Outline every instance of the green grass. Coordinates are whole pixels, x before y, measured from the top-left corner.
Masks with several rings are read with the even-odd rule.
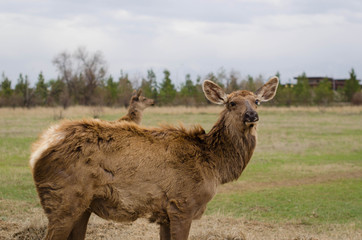
[[[305,224],[310,224],[337,223],[341,224],[356,223],[360,229],[362,223],[361,219],[362,213],[361,190],[362,180],[348,180],[341,181],[322,184],[317,184],[269,189],[252,192],[248,192],[239,194],[233,193],[217,195],[209,204],[207,214],[220,213],[227,214],[236,217],[244,217],[251,220],[256,220],[277,222],[282,221],[288,221]]]
[[[0,151],[1,155],[0,168],[0,199],[9,199],[29,201],[37,201],[36,193],[28,165],[28,160],[30,149],[31,143],[36,139],[33,137],[0,137]]]
[[[331,224],[356,224],[357,228],[362,229],[362,111],[347,113],[336,111],[310,111],[305,108],[292,111],[275,109],[264,111],[260,108],[260,123],[258,127],[258,144],[252,160],[238,181],[221,186],[217,195],[208,205],[207,214],[219,213],[259,221],[326,225]],[[32,207],[40,207],[28,163],[31,146],[41,132],[54,122],[59,122],[54,118],[62,110],[44,109],[26,110],[16,109],[0,115],[0,215],[2,219],[15,213],[21,214],[21,209],[27,210]],[[148,126],[157,126],[161,123],[178,124],[182,122],[185,126],[200,124],[208,131],[217,120],[218,113],[194,110],[186,113],[179,113],[172,108],[170,112],[166,111],[159,112],[147,109],[141,124]],[[92,118],[92,109],[86,109],[81,112],[79,108],[75,111],[64,111],[63,115],[70,119]],[[100,114],[100,118],[106,120],[117,120],[122,114],[118,108]]]

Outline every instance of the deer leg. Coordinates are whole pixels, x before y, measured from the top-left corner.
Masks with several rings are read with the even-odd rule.
[[[161,224],[160,225],[160,240],[171,240],[170,230],[170,226],[169,223],[163,223]]]
[[[190,211],[187,210],[183,204],[175,200],[170,200],[167,207],[167,213],[169,218],[170,224],[170,230],[171,240],[187,240],[191,226],[192,218],[190,215]]]
[[[53,221],[49,220],[47,232],[45,237],[44,240],[62,240],[67,239],[72,229],[72,224],[68,222],[58,221]]]
[[[72,230],[68,238],[68,240],[82,240],[85,238],[88,221],[91,214],[91,212],[87,210],[81,216],[76,222],[74,225]]]
[[[71,215],[59,214],[48,214],[48,220],[49,220],[47,233],[44,239],[47,240],[66,240],[64,239],[73,240],[83,240],[85,236],[87,224],[90,216],[91,212],[82,210],[78,212]]]
[[[48,228],[47,233],[45,239],[47,240],[84,239],[85,234],[88,221],[91,213],[87,209],[88,204],[87,200],[75,197],[72,198],[70,194],[63,194],[69,197],[65,198],[54,193],[54,194],[46,196],[47,198],[43,197],[41,202],[44,209],[46,213],[48,220]],[[48,201],[44,201],[45,198]],[[57,201],[52,200],[56,199]]]
[[[169,219],[171,220],[170,225],[170,229],[171,239],[174,240],[187,240],[188,238],[191,225],[192,219],[173,219],[175,220]]]

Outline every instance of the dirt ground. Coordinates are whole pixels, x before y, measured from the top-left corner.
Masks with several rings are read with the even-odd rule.
[[[301,224],[273,224],[221,216],[203,216],[201,220],[194,221],[192,225],[189,240],[273,240],[348,240],[358,240],[362,239],[362,231],[358,231],[354,226],[332,226],[320,228],[313,226],[309,226]],[[88,225],[86,239],[96,239],[109,240],[120,239],[139,240],[158,239],[158,225],[149,223],[144,219],[140,219],[132,223],[117,223],[101,219],[96,216],[92,216]],[[23,216],[15,216],[11,219],[4,220],[0,220],[0,240],[16,239],[21,240],[30,240],[41,239],[45,234],[47,221],[41,210],[37,208],[30,213]]]
[[[301,223],[269,223],[254,221],[238,218],[229,217],[222,215],[215,215],[211,216],[204,216],[199,220],[193,221],[189,239],[192,240],[362,240],[362,231],[353,224],[349,225],[338,225],[318,226],[308,225]],[[32,240],[41,239],[45,236],[47,220],[41,208],[35,206],[25,213],[20,213],[21,211],[14,211],[14,209],[25,207],[20,202],[16,203],[8,200],[0,200],[1,205],[6,209],[6,218],[0,216],[0,240],[18,239],[19,240]],[[93,214],[88,225],[86,239],[90,239],[113,240],[117,239],[138,240],[145,240],[158,239],[158,225],[149,223],[146,219],[140,219],[132,223],[118,223],[104,220],[94,215]],[[292,181],[284,182],[271,182],[260,184],[244,184],[240,181],[222,186],[219,192],[236,192],[240,189],[263,189],[278,186],[302,185],[318,182],[328,182],[331,178],[335,179],[336,175],[332,175],[327,171],[324,175],[320,169],[321,174],[317,177],[305,180],[300,179],[296,182]],[[345,174],[339,167],[340,172],[338,176],[345,179],[352,178],[361,178],[361,171],[347,171],[347,169]],[[332,164],[329,168],[336,168]]]

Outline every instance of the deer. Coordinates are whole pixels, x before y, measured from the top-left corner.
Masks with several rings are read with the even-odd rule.
[[[159,239],[164,240],[187,240],[192,221],[201,218],[209,201],[215,196],[218,186],[238,179],[252,157],[257,141],[257,127],[259,120],[257,109],[260,103],[269,101],[275,96],[279,81],[277,77],[273,77],[255,92],[240,90],[227,94],[220,86],[209,80],[203,81],[203,91],[207,99],[212,103],[224,106],[217,121],[208,133],[199,125],[186,128],[181,124],[177,126],[163,125],[156,127],[144,127],[131,122],[123,121],[112,123],[98,119],[80,120],[64,120],[45,131],[34,144],[30,159],[30,164],[36,189],[43,209],[48,219],[48,225],[45,239],[50,240],[66,239],[79,240],[85,238],[89,217],[93,213],[104,219],[120,222],[132,222],[139,218],[146,218],[152,223],[159,224]]]
[[[136,90],[133,91],[129,104],[128,110],[127,114],[119,119],[118,120],[118,121],[122,121],[135,122],[136,124],[140,124],[141,123],[142,115],[143,110],[150,106],[154,106],[154,100],[152,99],[147,98],[141,95],[143,90],[139,89],[138,91]]]

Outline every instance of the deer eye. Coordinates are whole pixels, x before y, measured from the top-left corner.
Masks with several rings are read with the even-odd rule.
[[[260,105],[260,101],[259,100],[255,100],[255,104],[259,106]]]
[[[230,102],[231,107],[232,106],[236,106],[236,103],[232,101],[233,102]]]

